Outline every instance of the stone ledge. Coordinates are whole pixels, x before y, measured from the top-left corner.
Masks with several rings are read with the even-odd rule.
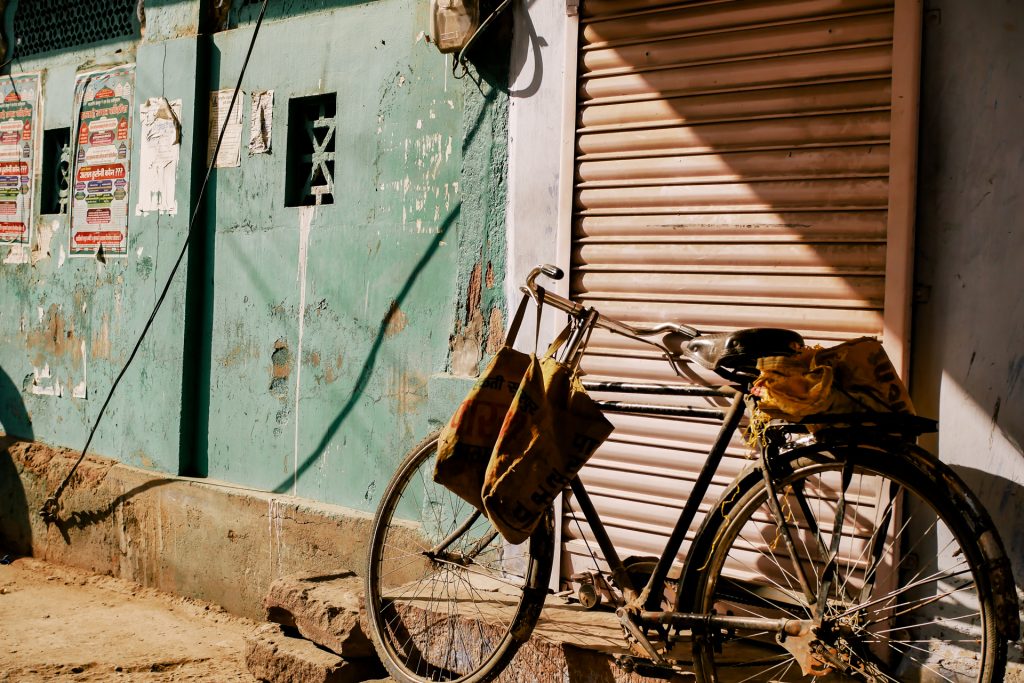
[[[318,645],[346,658],[375,658],[376,654],[363,626],[364,615],[362,606],[363,580],[352,572],[332,574],[305,574],[277,579],[271,586],[264,602],[268,620],[297,629],[300,634]]]
[[[361,683],[365,681],[379,679],[383,672],[378,662],[350,661],[324,650],[307,640],[287,635],[279,624],[263,624],[246,638],[245,661],[250,673],[257,679],[269,683]]]

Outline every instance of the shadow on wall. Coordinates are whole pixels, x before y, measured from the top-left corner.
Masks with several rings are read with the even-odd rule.
[[[390,316],[385,316],[380,323],[369,353],[365,359],[349,398],[339,411],[315,447],[298,466],[294,473],[285,479],[272,490],[276,493],[284,493],[289,491],[297,480],[312,466],[317,462],[353,409],[359,402],[377,364],[377,358],[390,322]],[[439,227],[438,232],[410,273],[394,300],[391,310],[399,310],[415,284],[420,274],[429,263],[460,215],[461,203],[457,203]]]
[[[1024,254],[1024,196],[1020,189],[1024,160],[1020,152],[1024,141],[1019,122],[1024,115],[1020,84],[1024,76],[1024,4],[1011,2],[930,0],[925,5],[921,106],[917,242],[915,284],[913,398],[920,413],[940,418],[939,457],[956,469],[989,510],[1011,557],[1019,586],[1024,584],[1024,524],[1020,515],[1021,483],[1024,479],[1024,296],[1020,283],[1020,267]]]
[[[1013,481],[986,471],[954,464],[952,467],[968,486],[979,498],[991,516],[994,526],[1000,534],[1007,553],[1015,570],[1019,571],[1024,565],[1024,549],[1015,530],[1020,527],[1020,514],[1021,504],[1024,500],[1024,487]]]
[[[4,435],[0,437],[0,552],[27,555],[31,554],[31,532],[28,515],[28,504],[18,470],[10,453],[10,446],[21,440],[33,440],[31,421],[21,397],[21,392],[4,370],[0,368],[0,428]]]

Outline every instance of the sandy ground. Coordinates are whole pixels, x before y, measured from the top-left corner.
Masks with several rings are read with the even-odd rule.
[[[110,577],[95,575],[25,557],[0,566],[0,679],[2,683],[133,681],[151,683],[176,681],[255,682],[244,665],[244,636],[255,629],[256,623],[229,614],[215,606],[149,589]]]

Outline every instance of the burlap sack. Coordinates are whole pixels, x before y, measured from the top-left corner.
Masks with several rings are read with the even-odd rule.
[[[531,356],[511,348],[520,326],[528,299],[524,296],[513,318],[504,344],[493,357],[474,386],[439,435],[438,453],[433,477],[434,481],[444,486],[482,511],[481,489],[484,481],[486,468],[505,417],[531,360]]]
[[[533,359],[510,407],[486,471],[482,495],[485,513],[504,538],[511,543],[520,543],[530,536],[547,509],[612,430],[612,425],[585,391],[575,370],[555,360],[552,348],[543,359]]]

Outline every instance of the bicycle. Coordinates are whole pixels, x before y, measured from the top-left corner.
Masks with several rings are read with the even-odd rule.
[[[1001,541],[981,503],[953,471],[914,443],[919,435],[937,430],[935,421],[907,414],[865,413],[815,416],[798,423],[772,422],[764,429],[755,459],[731,483],[700,524],[675,583],[668,576],[732,436],[740,426],[759,358],[789,353],[803,339],[795,332],[765,328],[706,335],[687,325],[666,324],[639,329],[537,287],[540,273],[559,279],[561,270],[547,265],[532,270],[523,289],[541,303],[567,313],[576,327],[576,353],[593,325],[658,346],[678,373],[684,363],[696,363],[721,375],[729,385],[710,387],[612,382],[588,383],[588,389],[623,393],[702,396],[728,402],[728,408],[667,408],[610,401],[600,402],[605,412],[645,412],[721,419],[721,428],[663,551],[655,562],[620,558],[579,477],[570,483],[572,502],[588,523],[608,569],[594,578],[617,605],[616,613],[632,654],[618,658],[621,667],[661,679],[692,672],[705,682],[807,679],[879,681],[1001,681],[1005,669],[1008,641],[1018,638],[1019,621],[1014,579]],[[499,675],[535,627],[547,596],[553,553],[553,516],[550,510],[530,539],[517,547],[506,544],[481,513],[432,481],[436,433],[411,450],[384,492],[373,522],[366,582],[368,622],[376,648],[391,675],[400,682],[445,681],[484,683]],[[597,603],[596,584],[580,594]]]

